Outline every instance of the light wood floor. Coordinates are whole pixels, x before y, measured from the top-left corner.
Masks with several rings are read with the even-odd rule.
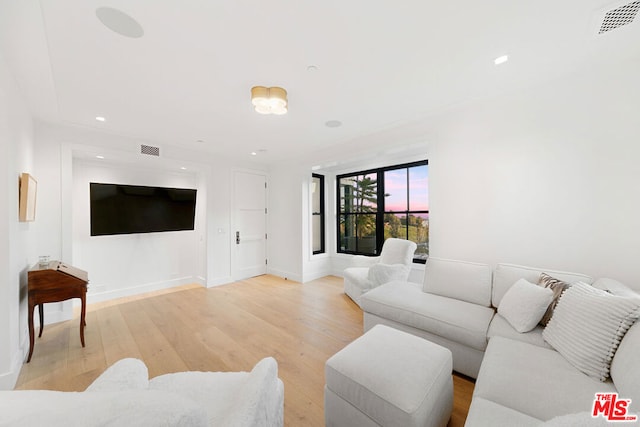
[[[86,348],[80,345],[78,319],[45,326],[42,338],[37,339],[31,362],[23,366],[15,389],[47,389],[69,391],[82,391],[110,365],[124,357],[138,357],[147,364],[150,377],[166,373],[190,370],[211,371],[248,371],[263,357],[272,356],[278,361],[279,375],[285,386],[285,426],[324,426],[323,406],[324,366],[327,359],[362,334],[362,311],[343,292],[342,278],[326,277],[303,285],[266,275],[223,286],[207,289],[197,285],[191,285],[141,296],[88,305],[85,334]],[[467,379],[454,374],[454,411],[449,426],[463,426],[471,399],[474,384]]]

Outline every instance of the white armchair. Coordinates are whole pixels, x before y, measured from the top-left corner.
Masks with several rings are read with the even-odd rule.
[[[350,267],[344,270],[344,291],[353,301],[360,305],[359,299],[362,294],[376,287],[393,280],[407,280],[410,271],[414,253],[417,247],[416,243],[407,240],[394,238],[388,238],[384,244],[380,256],[376,257],[354,256]]]

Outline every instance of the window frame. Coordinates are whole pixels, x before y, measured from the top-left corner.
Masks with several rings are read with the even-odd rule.
[[[394,214],[398,215],[405,214],[407,222],[410,214],[424,214],[429,215],[429,210],[414,210],[386,212],[385,199],[385,185],[384,176],[385,172],[394,170],[403,169],[409,170],[410,168],[418,166],[428,166],[428,159],[412,162],[359,171],[341,174],[336,176],[336,204],[337,210],[336,221],[336,249],[337,253],[356,255],[373,256],[379,256],[384,242],[384,220],[385,214]],[[376,253],[374,254],[366,253],[355,250],[341,250],[341,237],[340,221],[342,216],[355,216],[364,214],[359,212],[344,213],[341,209],[341,197],[340,184],[342,179],[351,177],[371,175],[375,173],[377,178],[376,205],[376,209],[375,213],[365,213],[368,215],[376,215],[375,221]],[[407,210],[410,206],[410,178],[408,174],[407,181]],[[426,259],[417,258],[413,258],[414,263],[422,264],[426,263]],[[409,229],[407,224],[407,241],[408,237]]]
[[[325,241],[326,243],[325,224],[326,215],[325,204],[325,179],[324,175],[312,173],[312,180],[314,178],[319,180],[319,212],[314,212],[312,203],[311,210],[311,231],[312,229],[311,238],[311,246],[313,255],[323,254],[326,252],[326,248]],[[313,236],[313,217],[317,214],[320,218],[320,250],[313,250],[314,245]]]

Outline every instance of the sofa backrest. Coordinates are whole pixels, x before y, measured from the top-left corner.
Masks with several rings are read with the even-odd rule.
[[[493,275],[492,298],[492,303],[494,307],[498,307],[502,298],[509,288],[519,280],[523,278],[532,283],[537,283],[541,273],[543,272],[553,277],[571,284],[579,281],[590,284],[594,281],[591,277],[578,273],[574,273],[534,267],[521,266],[510,264],[498,264],[495,269]]]
[[[384,243],[378,263],[392,265],[396,264],[411,265],[415,251],[417,247],[416,243],[409,240],[393,238],[388,238]]]
[[[491,266],[484,264],[453,260],[429,257],[426,263],[424,276],[423,291],[429,293],[452,298],[489,307],[491,306],[491,285],[492,273]]]

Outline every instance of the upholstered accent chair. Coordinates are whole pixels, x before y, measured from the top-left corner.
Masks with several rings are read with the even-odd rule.
[[[417,247],[416,243],[407,240],[394,238],[388,238],[384,243],[380,256],[374,257],[361,256],[359,255],[353,257],[350,267],[344,270],[344,291],[353,301],[360,305],[359,300],[361,295],[370,290],[385,283],[395,280],[403,281],[407,280],[410,272],[414,254]]]

